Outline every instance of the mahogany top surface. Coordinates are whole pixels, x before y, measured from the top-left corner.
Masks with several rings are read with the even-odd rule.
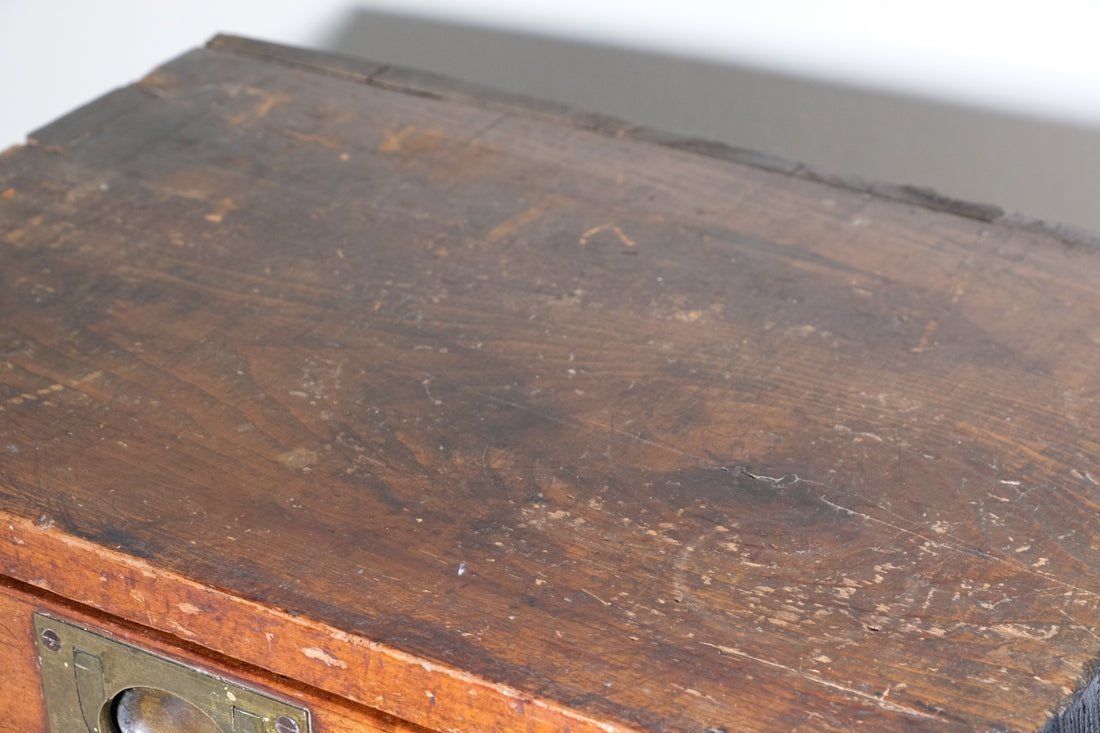
[[[71,536],[121,578],[138,564],[322,629],[424,662],[428,676],[463,672],[513,696],[576,712],[579,721],[638,730],[1034,730],[1066,698],[1100,648],[1099,418],[1096,366],[1100,352],[1100,253],[1092,246],[658,144],[640,134],[379,69],[371,70],[222,39],[66,117],[0,157],[0,512],[41,528],[0,544],[5,573],[64,595],[79,596],[168,631],[189,624],[195,608],[113,590],[97,599],[45,571],[34,544]],[[401,700],[368,696],[360,669],[331,649],[310,646],[256,663],[434,728],[460,727],[469,699],[420,689]],[[477,730],[509,730],[532,710],[514,704]],[[218,637],[196,642],[230,654]]]

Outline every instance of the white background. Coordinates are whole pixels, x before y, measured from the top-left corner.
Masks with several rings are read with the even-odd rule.
[[[819,115],[793,98],[780,101],[758,131],[734,110],[718,110],[713,100],[729,92],[735,77],[700,78],[695,98],[688,97],[692,83],[633,80],[631,89],[608,77],[622,103],[606,111],[640,118],[647,113],[628,99],[658,99],[671,92],[677,106],[703,110],[699,121],[656,114],[639,122],[675,127],[841,171],[900,182],[934,186],[950,195],[985,200],[1041,217],[1100,227],[1095,199],[1100,187],[1100,41],[1100,0],[1046,0],[1039,2],[940,0],[900,3],[883,0],[558,0],[542,3],[513,0],[411,0],[355,3],[344,0],[186,0],[0,0],[0,148],[22,141],[27,132],[110,89],[141,77],[151,68],[223,31],[309,47],[328,47],[349,18],[379,10],[583,40],[616,47],[654,51],[731,67],[778,71],[814,82],[836,80],[852,87],[994,111],[1010,122],[1006,132],[986,118],[955,123],[939,112],[928,122],[919,107],[904,107],[886,123],[865,96],[840,97],[850,110]],[[398,61],[468,76],[479,74],[474,66],[415,47],[415,38],[393,43],[387,52]],[[503,62],[473,80],[540,93],[538,85],[501,75],[523,64]],[[613,94],[573,95],[557,86],[541,93],[592,108]],[[758,106],[804,88],[778,85],[774,93],[752,92]],[[371,49],[386,49],[385,39],[376,39]],[[860,150],[861,138],[877,142]]]

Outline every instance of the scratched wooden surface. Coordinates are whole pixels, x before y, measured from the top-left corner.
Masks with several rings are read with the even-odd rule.
[[[0,568],[6,575],[434,730],[851,731],[1035,731],[1067,697],[1100,649],[1099,387],[1100,255],[1093,246],[659,145],[628,128],[475,94],[398,72],[225,41],[182,58],[46,128],[0,158],[0,512]]]

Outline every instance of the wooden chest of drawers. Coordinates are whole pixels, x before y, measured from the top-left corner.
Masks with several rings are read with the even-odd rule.
[[[78,733],[116,720],[122,689],[167,688],[116,660],[146,649],[166,676],[196,669],[216,702],[165,689],[228,731],[399,731],[978,731],[1093,730],[1096,701],[1088,689],[1062,717],[1100,649],[1100,378],[1100,254],[1091,240],[917,190],[829,178],[790,164],[387,68],[224,36],[45,128],[0,158],[0,640],[7,665],[0,680],[0,730],[47,731],[49,710],[69,704]],[[253,713],[253,691],[293,712]]]

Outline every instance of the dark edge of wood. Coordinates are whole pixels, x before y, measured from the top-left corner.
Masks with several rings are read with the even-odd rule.
[[[217,35],[207,43],[207,48],[261,58],[278,63],[406,94],[428,98],[474,103],[496,109],[549,119],[555,122],[621,137],[636,126],[613,117],[579,111],[567,105],[502,91],[441,75],[393,66],[354,57],[291,47],[229,35]]]
[[[46,152],[56,153],[61,151],[62,144],[73,144],[90,137],[114,121],[129,108],[125,103],[130,99],[150,94],[135,84],[114,89],[81,105],[68,113],[28,133],[26,139],[26,146],[38,148]],[[5,153],[13,152],[21,146],[15,146],[8,149]]]
[[[1066,244],[1100,247],[1100,233],[1065,223],[1052,222],[1005,210],[995,205],[963,200],[944,195],[929,187],[875,181],[852,175],[841,175],[780,157],[715,141],[664,131],[605,115],[577,110],[573,107],[454,79],[443,75],[398,67],[349,56],[299,48],[220,33],[207,42],[206,48],[251,56],[385,89],[424,97],[457,101],[468,100],[509,112],[541,117],[617,138],[632,139],[786,175],[987,223],[994,223],[1037,234],[1050,236]]]
[[[1100,733],[1100,665],[1094,663],[1085,669],[1082,679],[1072,697],[1054,713],[1039,733]]]

